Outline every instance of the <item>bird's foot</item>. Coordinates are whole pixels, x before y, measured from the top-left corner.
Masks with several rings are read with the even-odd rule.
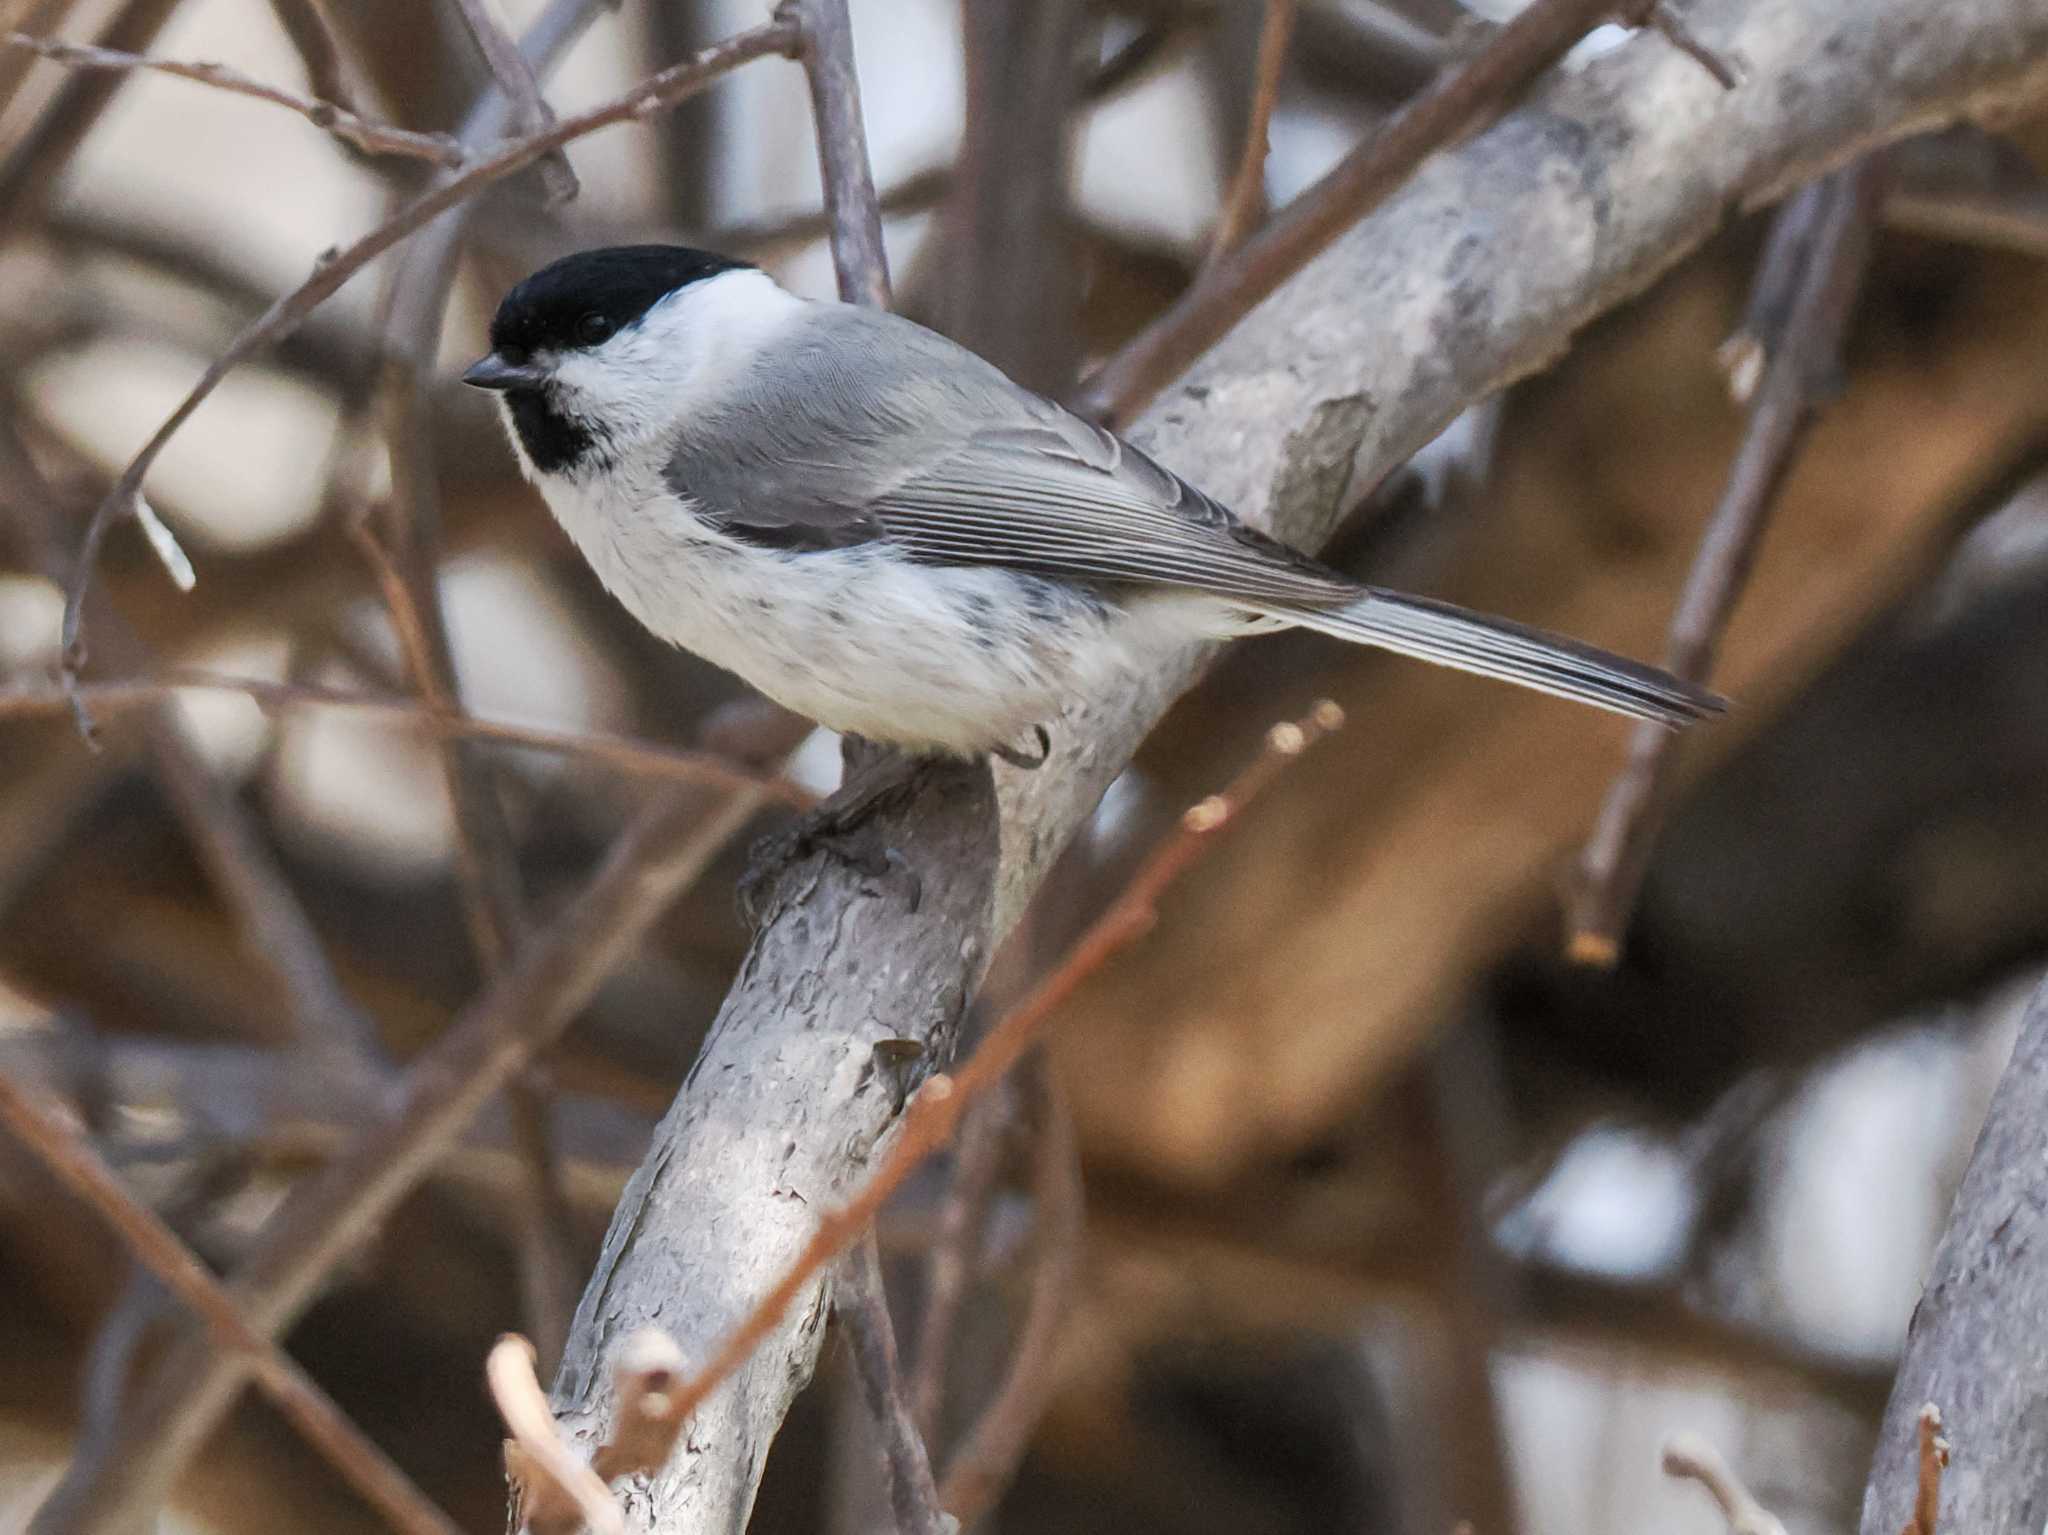
[[[1019,770],[1033,771],[1043,766],[1049,758],[1051,749],[1050,735],[1046,727],[1041,724],[1032,726],[1038,745],[1036,755],[1029,754],[1016,747],[1005,744],[991,748],[991,755]]]

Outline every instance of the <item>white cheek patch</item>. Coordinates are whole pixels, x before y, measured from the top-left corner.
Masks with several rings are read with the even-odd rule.
[[[588,419],[602,423],[616,442],[644,441],[665,434],[678,419],[714,408],[728,397],[742,375],[807,307],[758,270],[734,270],[694,283],[659,301],[642,318],[596,349],[567,352],[554,372],[563,405]]]

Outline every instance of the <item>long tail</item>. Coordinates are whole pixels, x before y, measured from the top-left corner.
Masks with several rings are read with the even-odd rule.
[[[1343,607],[1263,606],[1258,610],[1274,618],[1353,642],[1365,644],[1674,727],[1724,711],[1724,699],[1656,668],[1559,635],[1438,601],[1369,587],[1361,598]]]

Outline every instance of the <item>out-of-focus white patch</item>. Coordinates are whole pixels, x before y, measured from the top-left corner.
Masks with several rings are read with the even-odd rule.
[[[453,823],[435,743],[418,731],[355,711],[310,707],[293,709],[282,719],[270,780],[274,820],[283,835],[319,857],[352,869],[362,876],[397,883],[432,878],[445,863],[453,846]]]
[[[1764,1224],[1770,1291],[1790,1327],[1811,1345],[1845,1355],[1884,1359],[1894,1356],[1920,1289],[1953,1192],[1947,1180],[1959,1174],[1988,1102],[1990,1085],[2013,1037],[2008,1018],[1961,1039],[1952,1025],[1881,1039],[1851,1053],[1817,1079],[1788,1117]]]
[[[257,702],[247,696],[222,689],[185,688],[172,695],[182,733],[215,776],[235,785],[245,781],[260,761],[273,736],[274,724]],[[287,663],[287,644],[282,636],[249,634],[230,637],[182,657],[182,664],[196,670],[274,682],[283,680]]]
[[[1183,249],[1194,249],[1206,236],[1219,204],[1223,163],[1201,82],[1190,68],[1175,68],[1159,73],[1104,104],[1091,114],[1077,137],[1076,204],[1089,218],[1120,231]]]
[[[1573,1143],[1535,1194],[1502,1223],[1501,1244],[1523,1254],[1539,1254],[1564,1266],[1620,1276],[1646,1276],[1666,1268],[1679,1257],[1696,1202],[1683,1157],[1666,1142],[1638,1132],[1613,1127],[1590,1130]]]
[[[458,679],[466,706],[478,715],[549,728],[617,727],[626,710],[612,675],[586,641],[557,594],[528,563],[491,552],[458,558],[443,568],[442,595]]]
[[[183,533],[206,547],[239,550],[258,549],[306,530],[317,513],[323,468],[334,423],[334,407],[318,391],[274,371],[246,367],[230,375],[169,444],[147,481],[160,507],[171,508]],[[92,461],[117,473],[182,399],[205,366],[205,359],[165,345],[127,338],[94,343],[49,359],[36,369],[30,384],[53,425]]]
[[[783,765],[783,776],[815,794],[822,796],[837,790],[843,775],[842,738],[838,733],[820,727],[808,734]]]
[[[10,673],[42,670],[56,663],[61,647],[61,624],[64,596],[55,584],[39,577],[0,573],[0,670]]]

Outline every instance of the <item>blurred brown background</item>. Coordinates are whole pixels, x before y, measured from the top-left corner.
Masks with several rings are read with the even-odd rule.
[[[1056,1396],[994,1527],[1005,1531],[1496,1532],[1716,1530],[1706,1500],[1657,1477],[1655,1447],[1679,1426],[1715,1438],[1794,1532],[1850,1527],[1901,1331],[2023,999],[2048,951],[2048,217],[2029,123],[1905,148],[1832,405],[1784,494],[1714,678],[1736,709],[1686,742],[1683,787],[1614,972],[1563,963],[1558,894],[1628,739],[1607,717],[1303,636],[1242,644],[1153,738],[1063,866],[1001,985],[1051,956],[1185,804],[1223,782],[1269,723],[1328,693],[1353,723],[1287,776],[1166,905],[1158,934],[1093,981],[1057,1026],[1052,1069],[1077,1122],[1088,1197],[1080,1279],[1059,1331]],[[207,848],[223,813],[258,843],[320,939],[341,1013],[367,1022],[388,1074],[478,989],[451,864],[455,833],[434,738],[385,715],[191,690],[149,731],[128,713],[96,754],[48,707],[0,714],[0,1070],[58,1091],[137,1190],[209,1260],[230,1267],[284,1189],[369,1111],[387,1078],[331,1050]],[[62,596],[51,578],[101,491],[233,331],[423,172],[350,152],[290,115],[173,79],[131,77],[86,113],[66,71],[0,50],[0,688],[48,697]],[[856,42],[900,305],[1059,389],[1153,315],[1193,274],[1242,138],[1260,6],[853,0]],[[439,477],[440,585],[464,704],[489,719],[690,744],[738,685],[645,636],[607,599],[517,476],[485,403],[452,383],[503,287],[554,253],[622,238],[681,238],[758,258],[801,292],[832,291],[802,77],[768,63],[667,119],[578,142],[579,200],[550,211],[530,175],[490,196],[476,218],[421,411]],[[1393,482],[1368,487],[1336,559],[1352,568],[1653,657],[1742,427],[1714,351],[1740,320],[1768,216],[1738,221],[1539,378],[1472,410]],[[111,540],[103,580],[133,636],[96,656],[106,675],[174,666],[379,693],[405,690],[398,643],[347,520],[391,493],[391,464],[366,409],[380,366],[377,267],[207,404],[152,476],[152,503],[193,553],[197,591],[177,593],[132,528]],[[509,1119],[495,1110],[291,1334],[290,1349],[466,1528],[497,1528],[503,1495],[479,1362],[497,1332],[534,1325],[519,1254],[533,1217]],[[0,1524],[22,1522],[160,1334],[165,1302],[13,1143],[0,1142]],[[744,947],[731,897],[744,840],[691,890],[546,1062],[578,1278]],[[1269,197],[1296,191],[1482,31],[1452,0],[1305,0],[1273,129]],[[490,760],[531,909],[559,904],[648,791],[645,778],[585,753],[501,747]],[[452,7],[415,0],[321,0],[361,109],[422,129],[451,125],[487,76]],[[287,6],[252,0],[3,0],[0,26],[232,63],[265,80],[306,81]],[[178,1528],[368,1530],[374,1517],[252,1396],[181,1493]],[[755,1530],[858,1529],[858,1404],[834,1349],[771,1462]],[[547,93],[566,112],[760,16],[748,0],[627,0],[569,51]],[[952,1374],[964,1411],[1007,1353],[1029,1197],[1023,1145],[1007,1157]],[[1070,171],[1026,176],[1001,248],[959,206],[1006,184],[949,168],[1061,152],[1034,69],[1070,71]],[[884,1249],[911,1282],[941,1197],[935,1173],[884,1222]],[[785,770],[814,789],[834,781],[837,743],[813,737]],[[2008,215],[1990,228],[1950,217],[1966,191]]]

